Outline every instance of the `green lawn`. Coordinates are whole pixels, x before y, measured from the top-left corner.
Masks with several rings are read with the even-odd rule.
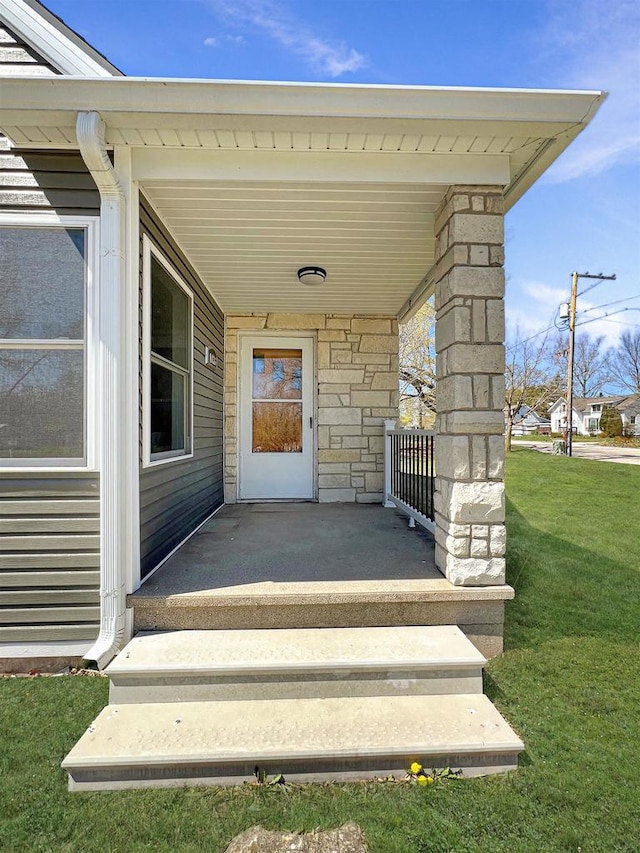
[[[524,738],[527,748],[518,771],[509,775],[423,788],[387,784],[304,786],[288,790],[243,788],[68,794],[59,762],[106,700],[108,684],[100,678],[4,679],[0,683],[0,850],[17,851],[223,851],[231,836],[258,822],[270,828],[307,829],[333,827],[349,819],[362,824],[373,853],[420,853],[430,851],[529,853],[552,850],[608,853],[640,849],[639,660],[640,468],[552,456],[518,449],[509,455],[507,471],[509,543],[508,572],[518,598],[508,605],[505,656],[489,663],[486,691]]]

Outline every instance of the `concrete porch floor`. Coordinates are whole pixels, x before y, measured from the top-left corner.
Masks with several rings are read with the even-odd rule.
[[[273,591],[273,584],[311,584],[388,581],[394,579],[410,580],[443,577],[435,567],[433,537],[421,528],[409,529],[406,517],[395,511],[378,505],[293,503],[226,504],[175,554],[144,584],[140,591],[142,595],[182,594],[217,589],[263,592]]]
[[[511,587],[455,587],[435,568],[433,536],[418,526],[410,530],[407,518],[395,510],[367,504],[266,503],[226,505],[212,518],[127,600],[134,609],[134,630],[220,629],[458,624],[486,656],[501,652],[504,600],[514,596]]]

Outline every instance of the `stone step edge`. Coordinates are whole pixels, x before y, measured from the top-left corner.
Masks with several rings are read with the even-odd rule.
[[[272,658],[265,657],[260,661],[207,662],[206,657],[195,663],[172,661],[170,649],[161,649],[166,658],[159,663],[143,662],[136,664],[136,648],[132,650],[133,658],[128,658],[126,646],[106,669],[106,675],[119,682],[135,680],[143,676],[175,678],[194,676],[228,677],[233,676],[254,676],[353,673],[405,672],[410,673],[448,671],[481,671],[487,663],[486,657],[475,647],[457,625],[444,626],[424,626],[422,631],[438,635],[446,629],[453,631],[456,642],[465,647],[453,654],[440,654],[437,648],[422,659],[414,655],[406,658],[393,652],[381,657],[327,658],[323,660],[302,658],[295,661],[279,659],[277,646]],[[322,641],[324,632],[354,636],[360,633],[389,632],[402,634],[404,626],[386,627],[376,628],[257,629],[250,632],[258,644],[262,633],[270,641],[279,634],[286,635],[288,642],[294,639],[296,630],[302,630],[305,635],[312,634]],[[189,636],[192,632],[183,629],[175,631],[139,632],[133,639],[131,646],[161,634],[167,640]],[[413,635],[418,628],[412,625],[409,631]],[[212,639],[214,632],[203,630]],[[239,635],[248,633],[239,629]]]
[[[417,734],[415,742],[380,747],[358,746],[343,748],[332,745],[309,748],[292,748],[286,745],[287,725],[294,725],[298,715],[310,712],[322,700],[314,699],[291,700],[287,699],[277,700],[278,705],[290,705],[292,718],[282,725],[282,742],[269,747],[264,744],[247,749],[245,737],[243,748],[235,744],[226,752],[219,748],[204,755],[202,748],[191,753],[158,752],[154,755],[150,750],[139,756],[74,755],[84,738],[91,734],[91,725],[61,764],[71,774],[76,770],[102,768],[182,765],[205,766],[258,764],[268,762],[280,763],[332,759],[360,761],[384,757],[415,755],[423,758],[442,754],[475,756],[518,753],[524,749],[524,744],[488,698],[482,694],[458,694],[432,697],[409,697],[409,704],[436,705],[440,700],[449,699],[459,706],[470,705],[485,706],[475,725],[479,731],[466,741],[457,740],[454,732],[451,737],[429,744],[419,739],[429,735]],[[216,707],[229,704],[224,702],[206,701],[204,702],[164,703],[161,714],[166,718],[176,716],[176,721],[189,709],[208,710],[207,719],[211,719]],[[132,705],[107,705],[95,722],[103,715],[112,720],[120,709],[128,710],[135,708],[138,717],[152,722],[157,703],[140,703]],[[507,729],[502,740],[493,741],[482,731],[487,714],[497,716]],[[345,706],[351,702],[366,703],[371,708],[374,703],[385,703],[388,697],[344,698],[328,701]],[[267,700],[248,700],[236,702],[239,718],[242,706],[264,705],[266,714],[275,703]],[[175,733],[179,740],[179,728]]]
[[[75,761],[66,757],[61,764],[62,768],[71,774],[76,770],[88,769],[130,767],[165,767],[175,763],[185,767],[196,766],[236,765],[255,764],[270,762],[280,763],[309,761],[338,760],[362,760],[410,755],[424,758],[455,754],[481,757],[486,754],[495,755],[513,755],[524,750],[524,743],[518,737],[514,741],[487,745],[482,743],[461,745],[454,743],[431,748],[419,743],[394,750],[391,746],[377,750],[332,750],[325,755],[316,750],[284,754],[281,750],[276,751],[252,752],[250,756],[235,753],[227,755],[218,754],[213,758],[205,756],[194,757],[174,757],[170,755],[154,757],[124,758],[88,757]]]
[[[168,609],[220,607],[271,606],[315,606],[323,604],[364,604],[373,605],[387,603],[436,603],[452,601],[470,601],[474,602],[513,599],[516,591],[508,584],[487,586],[455,586],[443,579],[443,588],[423,588],[419,587],[391,588],[385,591],[375,590],[351,590],[347,589],[304,591],[296,588],[289,591],[255,592],[241,591],[232,593],[213,590],[208,593],[178,593],[166,595],[136,592],[127,595],[127,607],[145,609],[163,607]]]
[[[447,659],[432,662],[418,663],[414,661],[387,661],[361,663],[353,662],[342,664],[311,665],[303,664],[296,666],[285,664],[275,664],[263,667],[230,665],[226,666],[186,665],[178,667],[157,665],[153,666],[144,665],[137,669],[120,669],[112,664],[105,670],[105,674],[115,682],[121,683],[126,681],[137,680],[142,677],[175,678],[194,676],[229,676],[238,675],[247,676],[290,675],[346,673],[377,673],[381,672],[398,673],[418,673],[425,672],[481,670],[486,663],[478,660],[452,660]]]

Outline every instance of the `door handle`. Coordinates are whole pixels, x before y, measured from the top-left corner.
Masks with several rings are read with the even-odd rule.
[[[310,416],[309,419],[309,428],[312,429],[313,427],[313,416]]]

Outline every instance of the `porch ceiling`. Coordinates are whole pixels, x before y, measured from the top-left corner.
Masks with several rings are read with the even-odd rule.
[[[195,182],[147,181],[142,188],[225,312],[267,311],[396,314],[434,260],[433,216],[445,190],[444,186],[417,184],[269,182]],[[327,280],[319,287],[302,286],[297,279],[297,270],[304,265],[320,265],[328,271]]]
[[[105,125],[106,143],[115,149],[115,166],[125,180],[137,180],[225,312],[273,310],[389,314],[402,313],[411,295],[424,297],[426,277],[434,257],[433,213],[450,184],[502,185],[508,209],[590,121],[605,96],[603,92],[269,83],[233,81],[58,77],[4,79],[0,126],[16,147],[77,148],[75,127],[78,111],[99,111]],[[329,279],[319,288],[302,287],[295,278],[298,267],[312,264],[327,267]]]

